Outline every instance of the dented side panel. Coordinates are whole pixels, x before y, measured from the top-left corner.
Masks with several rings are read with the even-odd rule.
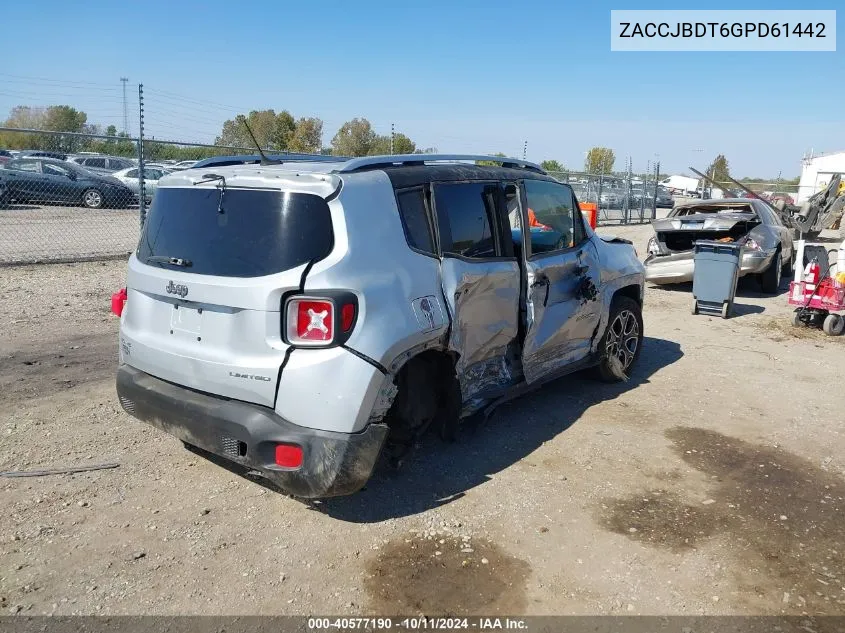
[[[456,369],[464,401],[491,387],[503,386],[513,382],[512,369],[506,359],[509,348],[517,338],[520,288],[520,273],[518,261],[512,260],[482,261],[469,262],[458,258],[444,257],[441,266],[442,288],[451,319],[448,348],[459,355]]]
[[[527,276],[526,333],[523,349],[523,369],[527,382],[531,383],[570,364],[581,360],[589,354],[593,337],[603,311],[608,308],[599,301],[602,270],[600,258],[591,238],[580,247],[548,256],[526,261]]]

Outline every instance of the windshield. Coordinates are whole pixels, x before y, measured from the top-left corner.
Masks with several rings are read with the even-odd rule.
[[[269,190],[239,189],[227,187],[178,188],[159,188],[149,211],[137,253],[138,259],[143,263],[191,273],[235,277],[256,277],[284,271],[308,262],[323,259],[332,251],[334,241],[329,207],[325,199],[316,195]],[[166,258],[176,258],[190,262],[188,269],[167,263]]]

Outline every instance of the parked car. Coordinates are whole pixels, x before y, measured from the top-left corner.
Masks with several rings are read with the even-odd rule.
[[[153,166],[145,165],[144,175],[145,195],[145,201],[150,202],[160,179],[172,172]],[[133,167],[115,172],[112,176],[127,186],[132,191],[135,196],[140,196],[140,188],[139,167]]]
[[[261,474],[292,495],[318,497],[353,493],[366,483],[382,450],[396,462],[428,427],[451,438],[461,417],[488,410],[507,399],[577,369],[592,367],[605,380],[624,380],[631,374],[642,348],[643,267],[629,241],[596,235],[583,219],[571,190],[531,163],[496,156],[403,155],[332,162],[228,166],[176,172],[161,180],[136,253],[130,257],[126,288],[112,298],[120,323],[117,394],[127,413],[225,460]],[[505,164],[499,168],[474,165],[476,159]]]
[[[636,188],[632,189],[630,197],[630,208],[639,208],[644,197],[644,206],[650,209],[652,204],[655,204],[656,208],[671,208],[674,204],[674,200],[667,190],[661,187],[658,188],[656,194],[653,187],[648,189]]]
[[[779,193],[774,193],[768,196],[768,201],[773,203],[781,199],[785,204],[794,205],[794,200],[792,196],[787,193],[783,192],[777,192]]]
[[[0,166],[4,166],[3,165],[13,159],[13,155],[10,151],[0,149]]]
[[[60,152],[33,150],[24,150],[19,152],[16,158],[50,158],[65,161],[67,158],[67,154]]]
[[[612,209],[617,209],[622,208],[625,195],[622,190],[608,189],[604,189],[600,196],[598,204],[599,208]]]
[[[131,190],[118,180],[89,171],[73,163],[55,159],[35,157],[13,159],[7,163],[4,170],[0,171],[0,179],[4,180],[5,185],[0,204],[19,203],[73,203],[94,209],[108,206],[119,207],[126,207],[134,202],[135,197]]]
[[[194,166],[197,161],[193,160],[186,160],[184,161],[180,161],[175,163],[171,165],[171,169],[175,171],[181,170],[188,169]]]
[[[723,240],[743,244],[740,276],[753,274],[758,276],[764,293],[778,293],[783,273],[790,274],[794,257],[792,230],[785,227],[778,216],[762,200],[736,198],[685,202],[677,205],[666,218],[651,222],[656,234],[648,241],[648,255],[645,261],[646,280],[656,284],[692,282],[694,270],[694,244],[696,240]]]
[[[128,169],[136,165],[133,162],[125,158],[97,155],[80,155],[71,157],[68,160],[91,171],[99,173],[113,173],[120,170]]]

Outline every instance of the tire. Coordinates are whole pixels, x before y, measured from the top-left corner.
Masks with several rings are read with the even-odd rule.
[[[781,274],[784,278],[790,279],[794,273],[794,269],[795,261],[797,254],[794,248],[793,249],[792,254],[789,260],[785,260],[783,266]]]
[[[727,301],[723,303],[721,313],[722,319],[726,319],[732,316],[733,311],[732,308],[732,303]]]
[[[696,299],[693,299],[691,309],[691,314],[694,315],[698,315],[699,313],[698,304]]]
[[[779,290],[783,266],[783,261],[782,252],[779,248],[774,258],[770,265],[760,276],[760,282],[763,292],[767,294],[777,294]]]
[[[801,319],[801,314],[802,310],[799,308],[794,311],[793,315],[792,322],[793,327],[803,327],[804,324]]]
[[[822,328],[824,333],[830,336],[841,336],[845,330],[845,317],[834,314],[828,314],[824,320]]]
[[[610,308],[607,327],[598,347],[601,355],[599,363],[596,368],[597,377],[606,382],[620,382],[627,381],[641,351],[643,338],[643,326],[642,311],[640,305],[631,298],[623,296],[617,296],[613,300]]]
[[[92,209],[101,209],[104,205],[104,200],[103,195],[98,189],[91,188],[82,193],[82,205],[87,208]]]

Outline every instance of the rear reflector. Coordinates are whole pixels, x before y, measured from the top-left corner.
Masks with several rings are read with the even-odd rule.
[[[355,304],[348,303],[343,305],[341,312],[341,327],[343,332],[346,333],[350,331],[353,326],[355,318]]]
[[[303,452],[300,446],[289,444],[277,444],[275,451],[275,461],[276,465],[287,468],[298,468],[302,465],[303,459]]]
[[[296,298],[289,301],[287,305],[286,321],[288,341],[293,344],[319,346],[329,344],[334,340],[335,309],[333,301],[313,298]]]
[[[113,294],[111,300],[111,309],[112,313],[119,317],[122,315],[127,299],[127,292],[126,287]]]

